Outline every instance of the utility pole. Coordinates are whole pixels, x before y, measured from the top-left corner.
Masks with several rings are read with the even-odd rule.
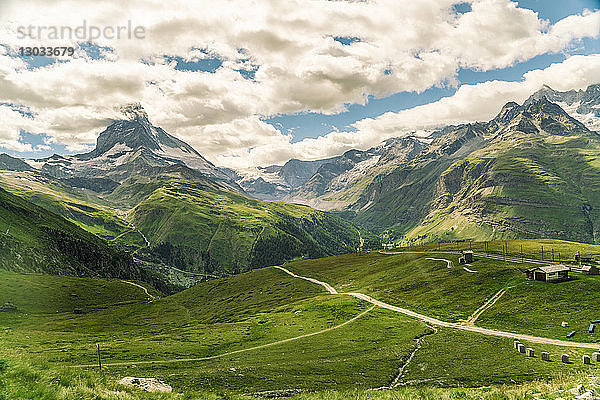
[[[544,259],[544,250],[542,245],[541,247],[541,261],[545,260]]]
[[[552,247],[552,262],[556,261],[554,259],[554,251]]]
[[[523,247],[521,243],[520,247],[521,259],[522,264],[524,260],[523,257]]]

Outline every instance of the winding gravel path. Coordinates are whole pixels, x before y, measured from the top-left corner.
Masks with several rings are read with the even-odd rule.
[[[124,280],[121,280],[121,282],[134,286],[135,286],[142,289],[151,301],[153,301],[157,299],[158,298],[148,292],[147,288],[144,287],[136,283]]]
[[[523,334],[498,330],[483,328],[468,324],[447,322],[418,313],[414,311],[395,306],[389,304],[375,299],[365,294],[355,292],[345,293],[338,293],[330,284],[311,278],[297,275],[281,267],[275,267],[281,270],[296,278],[304,279],[323,286],[330,294],[339,294],[352,296],[368,302],[382,308],[407,315],[433,325],[454,329],[479,333],[490,336],[513,338],[528,342],[561,346],[568,347],[598,349],[600,345],[599,343],[590,343],[572,342]],[[500,297],[499,295],[496,300]]]
[[[311,282],[322,286],[331,294],[340,294],[332,286],[325,282],[319,281],[313,278],[305,277],[297,275],[293,273],[285,268],[278,266],[273,267],[279,269],[280,269],[293,277],[306,280]]]

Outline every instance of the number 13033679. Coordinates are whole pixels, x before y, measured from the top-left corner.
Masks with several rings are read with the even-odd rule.
[[[69,56],[73,56],[75,51],[74,47],[20,47],[19,50],[21,56],[44,56],[48,57]]]

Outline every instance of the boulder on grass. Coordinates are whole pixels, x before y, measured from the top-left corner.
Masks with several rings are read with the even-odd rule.
[[[172,393],[172,387],[154,378],[143,378],[129,377],[125,377],[118,382],[118,383],[125,386],[133,387],[137,387],[145,391],[149,392],[153,392]]]

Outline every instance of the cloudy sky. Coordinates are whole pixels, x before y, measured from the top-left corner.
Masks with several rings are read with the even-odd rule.
[[[470,0],[368,0],[340,1],[316,0],[162,1],[1,0],[0,13],[0,151],[18,156],[40,158],[54,153],[69,154],[92,149],[98,134],[118,115],[120,105],[140,101],[153,123],[186,141],[217,165],[239,168],[282,163],[291,158],[313,159],[336,155],[351,148],[367,149],[387,138],[411,134],[422,135],[437,125],[491,119],[506,101],[521,102],[545,83],[558,90],[581,89],[600,80],[600,0]],[[74,46],[74,56],[28,57],[20,55],[21,46]],[[79,39],[67,34],[79,27]]]

